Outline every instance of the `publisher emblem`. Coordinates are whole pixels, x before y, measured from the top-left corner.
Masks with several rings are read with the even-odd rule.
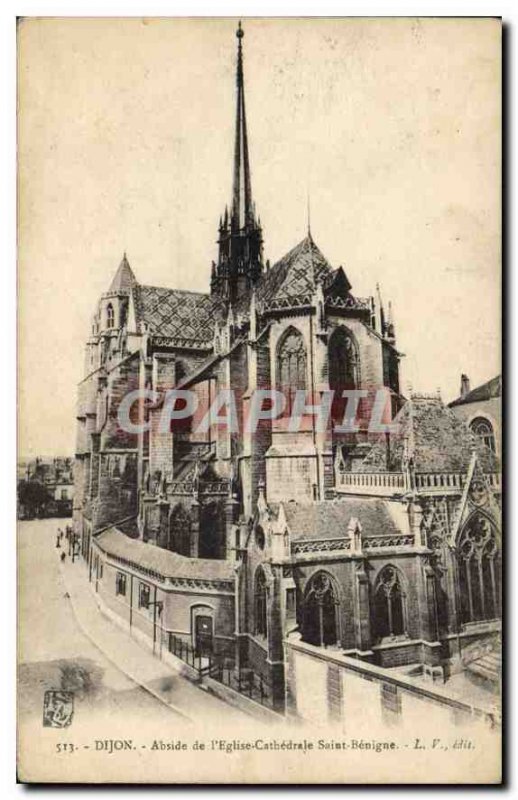
[[[68,727],[72,722],[74,707],[74,696],[73,692],[65,691],[47,690],[44,695],[43,718],[43,727],[63,728]]]

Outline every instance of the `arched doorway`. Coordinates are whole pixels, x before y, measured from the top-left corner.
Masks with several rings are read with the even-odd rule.
[[[203,657],[210,656],[214,648],[214,610],[212,606],[201,604],[197,604],[191,607],[191,622],[192,640],[194,649],[196,656]]]
[[[323,572],[319,572],[311,579],[306,590],[303,606],[302,633],[303,641],[316,646],[330,646],[336,644],[339,639],[338,613],[339,609],[338,599],[330,576]]]

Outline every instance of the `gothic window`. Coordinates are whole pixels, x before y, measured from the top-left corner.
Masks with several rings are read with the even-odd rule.
[[[386,566],[381,572],[377,580],[374,596],[373,613],[373,629],[374,637],[378,640],[388,637],[400,636],[406,634],[406,620],[405,595],[397,569],[392,566]]]
[[[179,504],[171,511],[170,524],[169,549],[185,556],[191,556],[191,519],[188,511],[183,505]]]
[[[264,549],[265,545],[265,534],[262,526],[258,525],[255,531],[255,541],[258,548]]]
[[[457,560],[459,572],[459,587],[461,606],[461,623],[498,618],[500,614],[500,574],[501,570],[500,553],[494,527],[486,516],[480,513],[474,513],[467,522],[460,534],[457,546]]]
[[[224,559],[226,556],[226,548],[225,539],[226,533],[224,509],[220,502],[210,502],[201,506],[200,519],[199,544],[199,558],[205,558]]]
[[[278,388],[286,398],[286,407],[285,411],[287,415],[291,414],[296,390],[306,390],[306,352],[302,334],[294,328],[289,328],[284,335],[279,344],[277,358]]]
[[[267,596],[266,577],[263,569],[260,565],[256,571],[254,585],[254,631],[257,636],[267,636]]]
[[[286,616],[287,620],[295,620],[297,607],[296,602],[296,589],[293,587],[286,589]]]
[[[106,313],[107,315],[107,328],[113,328],[115,324],[115,318],[113,305],[110,302],[107,307]]]
[[[473,420],[470,425],[470,428],[473,434],[486,446],[493,452],[495,452],[495,438],[493,428],[490,422],[484,418],[480,417]]]
[[[358,348],[354,337],[351,332],[341,326],[336,328],[331,337],[329,343],[328,351],[329,359],[329,381],[331,389],[353,389],[358,387],[359,381],[359,363]]]
[[[329,386],[335,393],[332,409],[332,419],[341,424],[346,409],[347,399],[342,397],[343,390],[350,390],[358,387],[360,383],[359,376],[359,359],[357,343],[352,333],[340,325],[333,333],[330,339],[328,349],[329,373]]]
[[[303,641],[316,646],[328,646],[336,644],[338,640],[338,615],[339,605],[330,576],[323,572],[319,572],[311,579],[307,588],[303,605],[302,634]]]

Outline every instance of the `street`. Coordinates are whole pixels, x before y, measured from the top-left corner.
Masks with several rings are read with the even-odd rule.
[[[41,732],[44,694],[46,690],[64,690],[74,693],[74,725],[102,732],[103,737],[122,735],[137,722],[139,727],[168,734],[173,730],[188,729],[192,723],[219,726],[222,716],[235,725],[250,724],[250,716],[197,686],[181,673],[181,661],[176,669],[160,661],[100,612],[89,586],[84,562],[79,556],[73,564],[69,556],[62,565],[59,558],[63,550],[68,554],[68,544],[63,536],[60,549],[56,547],[57,528],[64,530],[68,520],[50,520],[20,521],[18,557],[18,704],[19,726],[27,734]]]
[[[82,631],[76,620],[59,567],[59,551],[55,546],[57,527],[64,529],[69,520],[44,520],[19,522],[18,573],[19,577],[18,604],[19,631],[18,636],[18,707],[20,723],[35,721],[41,726],[44,690],[61,689],[74,691],[76,701],[75,715],[86,721],[102,722],[138,714],[139,719],[169,723],[178,716],[161,702],[130,679],[107,659]],[[73,569],[82,569],[78,562]],[[62,546],[68,546],[64,538]]]
[[[71,779],[88,781],[101,779],[96,770],[110,758],[112,742],[130,742],[130,753],[118,753],[116,769],[120,780],[137,780],[142,770],[152,770],[155,762],[152,754],[161,742],[198,735],[220,735],[222,720],[236,732],[259,731],[261,723],[207,691],[195,685],[181,674],[181,661],[177,670],[156,658],[100,612],[89,587],[84,563],[79,557],[74,564],[67,555],[64,565],[59,562],[63,549],[56,548],[57,528],[64,529],[68,520],[50,519],[18,522],[18,770],[24,780],[63,780],[69,768]],[[43,726],[44,694],[48,690],[67,692],[73,696],[73,715],[69,725],[63,728]],[[178,765],[175,761],[167,775],[176,776]],[[68,544],[63,537],[62,543],[68,553]]]

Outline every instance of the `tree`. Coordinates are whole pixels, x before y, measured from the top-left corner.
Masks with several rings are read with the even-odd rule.
[[[18,501],[20,509],[24,516],[32,517],[41,515],[44,511],[51,498],[46,488],[40,483],[36,481],[27,481],[23,480],[18,483]]]

